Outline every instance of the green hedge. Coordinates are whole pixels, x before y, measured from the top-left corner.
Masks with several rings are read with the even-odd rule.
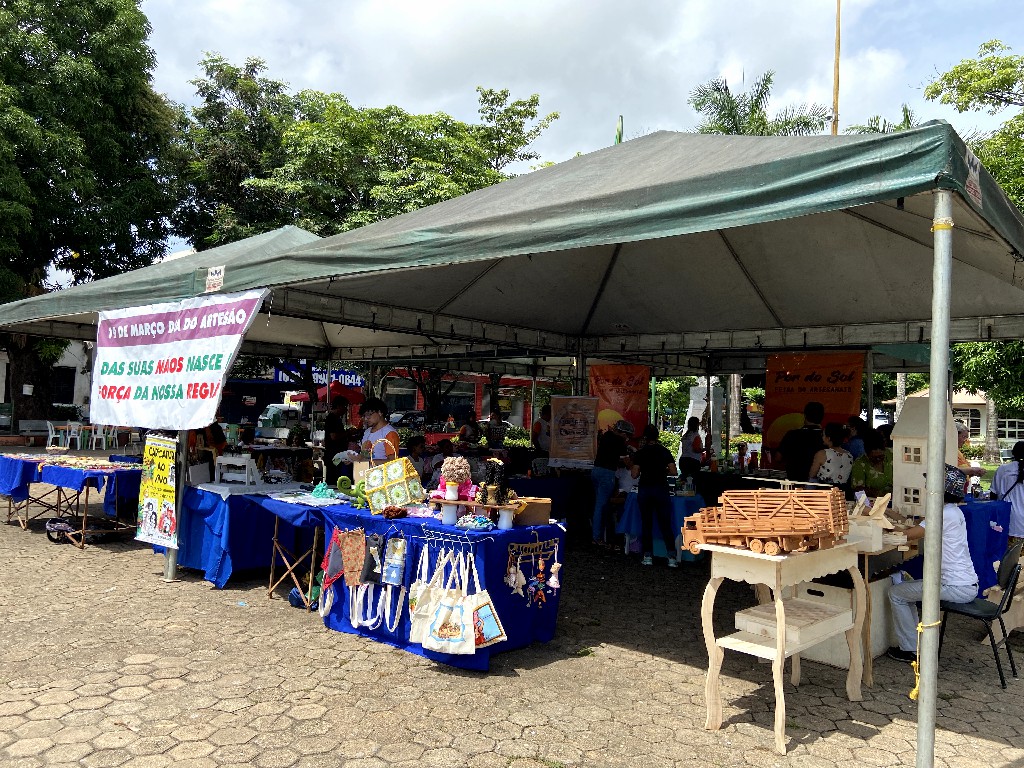
[[[974,445],[967,443],[961,447],[961,451],[967,459],[979,459],[983,458],[985,448],[983,444]]]
[[[731,451],[735,451],[739,442],[744,442],[748,444],[760,444],[763,440],[763,435],[759,434],[741,434],[730,437],[729,447]]]

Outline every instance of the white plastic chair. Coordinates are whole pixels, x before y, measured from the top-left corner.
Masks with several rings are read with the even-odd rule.
[[[125,451],[127,455],[134,455],[141,454],[142,450],[142,446],[141,433],[136,430],[130,430],[128,441]]]
[[[68,422],[68,427],[65,442],[65,446],[69,448],[71,447],[71,441],[74,440],[76,445],[76,450],[81,450],[81,434],[82,422]]]
[[[48,447],[52,446],[61,447],[63,446],[63,437],[59,431],[55,427],[52,422],[47,421],[48,437],[46,446]]]
[[[93,425],[90,437],[90,450],[96,450],[98,446],[102,450],[107,450],[108,444],[108,438],[107,427],[104,425]]]

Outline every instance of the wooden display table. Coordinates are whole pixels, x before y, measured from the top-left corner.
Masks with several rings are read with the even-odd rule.
[[[722,707],[719,680],[725,649],[735,650],[772,661],[776,702],[775,721],[775,746],[779,753],[786,754],[785,723],[785,704],[783,682],[785,659],[792,656],[792,683],[798,686],[800,681],[799,652],[840,633],[845,633],[851,658],[846,687],[850,701],[861,701],[862,668],[861,637],[867,592],[858,565],[858,554],[855,545],[843,543],[834,547],[802,553],[773,556],[723,546],[703,544],[699,547],[712,553],[711,576],[704,593],[701,614],[703,631],[709,658],[709,666],[706,683],[707,730],[719,730],[722,722]],[[765,584],[773,593],[775,627],[766,627],[763,622],[764,605],[738,613],[737,625],[750,628],[761,626],[763,631],[742,630],[722,638],[715,638],[712,618],[715,599],[722,581],[727,578],[756,586]],[[843,570],[849,571],[855,589],[856,609],[846,612],[789,598],[788,591],[799,584]]]

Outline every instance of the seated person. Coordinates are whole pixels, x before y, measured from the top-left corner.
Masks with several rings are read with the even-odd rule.
[[[632,450],[630,447],[629,454],[622,461],[622,465],[616,471],[616,495],[621,497],[631,492],[637,488],[639,478],[633,477],[632,472],[633,463],[632,456]]]
[[[427,482],[426,487],[431,490],[435,489],[440,485],[441,469],[444,460],[449,457],[455,455],[454,444],[450,439],[442,439],[435,445],[436,453],[431,459],[429,467],[429,478]]]
[[[457,440],[460,445],[460,450],[473,449],[478,447],[483,435],[482,431],[477,421],[475,412],[471,411],[466,414],[457,436]]]
[[[750,456],[748,450],[749,446],[745,441],[739,441],[736,446],[736,454],[732,461],[734,467],[741,472],[747,471],[750,463]]]
[[[507,428],[503,421],[501,413],[498,409],[490,411],[489,420],[484,429],[484,436],[487,440],[487,446],[491,449],[499,449],[503,447],[505,437]]]
[[[421,483],[425,481],[424,474],[429,478],[428,470],[429,466],[427,458],[424,454],[426,446],[426,442],[423,435],[411,435],[406,442],[407,457],[416,469],[420,477]]]
[[[970,603],[978,596],[978,577],[969,553],[965,517],[957,504],[963,501],[967,478],[958,468],[946,464],[944,480],[944,503],[941,536],[942,544],[940,600],[956,603]],[[887,655],[896,660],[909,663],[916,659],[918,614],[917,605],[923,594],[923,580],[912,580],[893,585],[889,592],[895,635],[899,646],[889,648]],[[919,525],[904,531],[908,541],[916,541],[924,537],[926,521],[922,521]]]
[[[892,492],[893,486],[893,450],[885,448],[880,436],[876,433],[871,433],[865,440],[865,454],[854,461],[850,477],[850,483],[853,491],[864,491],[869,497],[876,498]]]
[[[809,480],[829,484],[836,486],[845,486],[850,477],[854,461],[852,454],[843,447],[843,442],[846,432],[843,426],[834,422],[826,425],[823,431],[823,437],[825,448],[817,452],[812,463]]]

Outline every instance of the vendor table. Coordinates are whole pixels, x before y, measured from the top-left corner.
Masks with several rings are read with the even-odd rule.
[[[709,659],[709,667],[706,683],[707,730],[719,730],[722,722],[722,706],[719,678],[726,648],[772,661],[776,704],[774,733],[776,750],[782,754],[786,753],[785,726],[785,703],[783,681],[785,658],[792,656],[792,684],[800,685],[799,651],[845,631],[851,659],[846,686],[848,698],[852,701],[861,701],[862,665],[860,635],[864,620],[865,600],[865,585],[857,566],[857,550],[853,543],[844,543],[834,547],[789,555],[771,556],[723,546],[703,544],[700,549],[712,552],[711,577],[705,590],[701,610],[702,626]],[[713,623],[714,602],[721,583],[727,578],[756,586],[765,585],[773,591],[775,617],[774,638],[746,631],[719,638],[715,637]],[[795,585],[844,570],[849,572],[855,588],[856,602],[851,623],[840,615],[818,615],[813,607],[789,599],[787,591]],[[787,608],[796,614],[787,621]]]
[[[630,551],[630,540],[641,537],[641,520],[637,493],[628,493],[626,497],[623,513],[616,527],[616,533],[626,535],[626,553]],[[679,496],[671,496],[673,511],[671,523],[673,532],[678,536],[683,527],[686,517],[698,513],[702,507],[706,506],[702,497],[698,495],[689,497]],[[660,557],[669,557],[657,527],[657,521],[653,521],[653,555]],[[693,560],[697,558],[687,550],[676,552],[675,556],[687,560]]]
[[[564,548],[564,530],[558,525],[523,527],[485,532],[465,531],[442,525],[433,518],[405,518],[390,520],[346,505],[321,509],[331,526],[344,530],[362,528],[367,535],[376,533],[386,537],[401,534],[407,539],[405,582],[407,589],[416,578],[416,567],[423,547],[427,545],[431,571],[442,548],[455,548],[474,557],[482,588],[488,591],[509,639],[492,646],[477,649],[474,654],[461,656],[433,652],[409,642],[410,626],[407,601],[395,632],[390,632],[383,622],[377,629],[353,628],[349,611],[348,589],[343,580],[336,581],[337,599],[324,620],[328,628],[361,635],[449,665],[467,669],[488,670],[491,655],[523,647],[535,642],[548,642],[554,637],[560,589],[549,590],[543,601],[531,601],[528,594],[518,595],[504,581],[513,555],[518,552],[543,551],[551,553],[545,563],[560,562]],[[535,553],[533,562],[522,566],[529,580],[538,559]]]
[[[281,502],[251,492],[222,495],[216,491],[188,486],[185,491],[178,531],[178,565],[203,571],[205,579],[222,589],[236,570],[269,568],[275,560],[275,527],[277,541],[294,550],[302,547],[307,538],[312,539],[312,529],[324,526],[324,520],[320,509]]]
[[[464,532],[430,518],[408,518],[389,520],[344,504],[328,507],[312,507],[252,494],[221,495],[214,491],[189,486],[184,497],[182,518],[179,522],[178,564],[203,570],[206,578],[222,589],[235,570],[270,567],[275,551],[272,541],[276,524],[282,539],[295,535],[298,543],[292,551],[303,551],[315,528],[323,525],[329,541],[331,530],[363,528],[367,534],[375,533],[390,536],[400,532],[407,538],[405,581],[407,588],[416,577],[416,566],[423,546],[428,546],[431,568],[436,560],[436,551],[446,540],[459,541],[453,545],[473,554],[483,589],[488,589],[509,639],[466,656],[433,653],[409,642],[409,624],[407,603],[394,635],[382,625],[378,629],[352,628],[345,585],[341,582],[334,584],[338,597],[324,621],[328,628],[362,635],[453,666],[486,671],[491,654],[551,640],[555,630],[559,590],[555,590],[542,605],[531,604],[504,583],[512,550],[551,541],[555,559],[560,562],[564,549],[564,530],[559,526],[516,527],[508,531]]]
[[[8,522],[16,510],[22,527],[27,529],[29,521],[50,511],[58,517],[68,515],[80,518],[81,527],[66,536],[79,548],[84,548],[86,535],[96,533],[114,533],[134,530],[134,525],[129,525],[118,519],[118,506],[129,504],[136,509],[141,478],[141,469],[120,468],[106,469],[89,469],[48,464],[45,455],[38,460],[3,455],[0,459],[0,493],[19,503],[8,508]],[[105,528],[89,528],[90,489],[104,490],[103,508],[108,524]],[[30,491],[32,483],[53,484],[54,490],[40,497],[32,497]],[[42,509],[34,515],[29,516],[28,507],[31,503],[41,504]],[[81,495],[84,491],[85,497],[83,506]],[[55,495],[55,500],[49,500],[51,493]]]

